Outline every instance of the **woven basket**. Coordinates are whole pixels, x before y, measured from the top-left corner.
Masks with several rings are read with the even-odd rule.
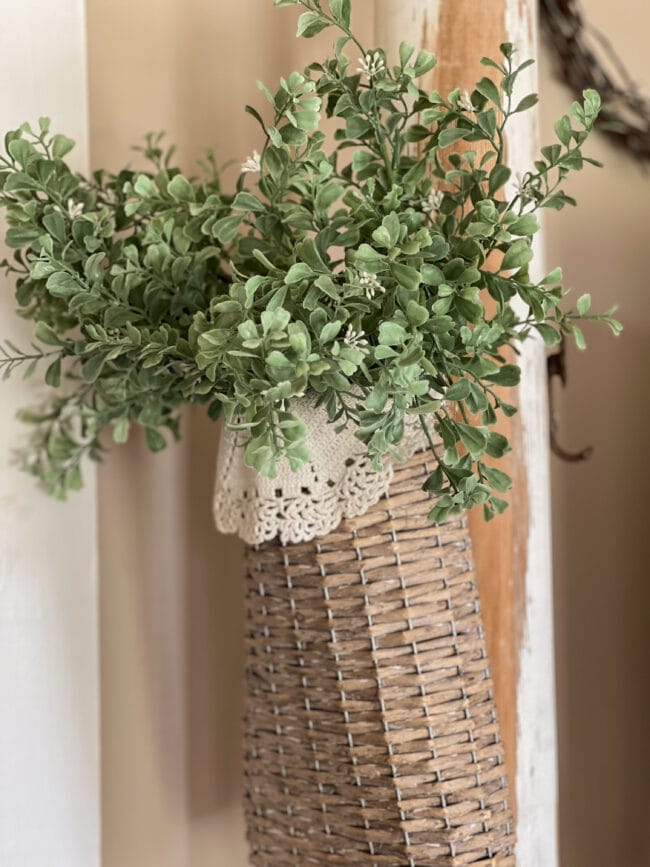
[[[335,532],[308,543],[283,546],[276,541],[247,549],[247,685],[246,732],[247,823],[252,865],[418,865],[514,865],[512,824],[504,762],[465,518],[432,527],[426,519],[432,503],[421,487],[434,462],[428,451],[397,467],[389,494],[362,517],[344,521]]]

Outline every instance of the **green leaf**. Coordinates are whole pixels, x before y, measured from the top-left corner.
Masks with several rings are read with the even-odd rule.
[[[503,364],[496,373],[487,375],[486,378],[491,382],[506,387],[513,387],[519,384],[521,377],[521,370],[517,365],[509,364]]]
[[[145,432],[146,441],[149,448],[153,453],[160,451],[166,447],[166,442],[163,436],[156,428],[150,427],[146,427]]]
[[[487,110],[478,112],[477,117],[478,124],[485,133],[491,138],[493,138],[496,132],[497,126],[497,119],[495,110],[491,108]]]
[[[275,331],[284,332],[291,319],[291,314],[283,308],[279,307],[270,310],[267,305],[267,309],[262,312],[260,318],[264,334],[267,334]]]
[[[538,94],[534,93],[528,95],[521,99],[517,106],[514,110],[514,113],[522,112],[530,109],[538,103],[539,99]]]
[[[23,190],[40,190],[41,186],[40,184],[28,175],[22,172],[14,172],[7,177],[4,186],[4,192],[8,193]]]
[[[557,136],[561,143],[568,147],[571,141],[571,123],[568,115],[564,115],[561,119],[557,121],[554,128]]]
[[[456,142],[465,138],[471,134],[472,130],[457,128],[446,128],[438,135],[438,143],[439,147],[446,147]]]
[[[55,211],[43,216],[43,224],[49,233],[53,238],[61,243],[65,243],[67,238],[66,225],[65,221],[61,213]]]
[[[99,376],[106,360],[106,353],[97,353],[92,355],[83,363],[81,371],[84,382],[89,383],[95,382]]]
[[[285,354],[277,350],[274,350],[267,355],[266,361],[267,365],[271,367],[284,368],[293,366]]]
[[[584,316],[589,312],[591,305],[591,295],[588,293],[584,294],[578,299],[577,306],[578,313],[582,316]]]
[[[37,154],[34,145],[25,139],[19,136],[9,142],[7,149],[12,157],[25,169]]]
[[[343,29],[348,29],[350,25],[351,11],[351,0],[330,0],[330,11],[337,22]]]
[[[311,267],[304,263],[300,262],[292,265],[285,277],[284,281],[287,285],[291,285],[313,276],[313,271]]]
[[[247,191],[241,191],[237,193],[232,205],[234,210],[239,210],[247,212],[263,212],[265,207],[261,200],[251,193]]]
[[[451,515],[456,514],[460,511],[460,507],[453,502],[452,498],[448,495],[443,495],[438,501],[436,505],[431,511],[428,516],[429,521],[437,524],[441,524],[447,521]]]
[[[81,470],[78,465],[71,465],[66,471],[64,485],[67,491],[79,491],[83,486],[83,480]]]
[[[439,464],[434,471],[427,478],[423,485],[423,490],[424,490],[430,493],[439,493],[444,487],[445,483],[445,479],[442,468]]]
[[[297,35],[299,37],[311,38],[316,35],[329,26],[329,23],[319,12],[309,11],[302,13],[298,20]]]
[[[518,218],[508,225],[507,228],[511,234],[523,236],[531,236],[539,230],[539,224],[535,214],[527,214]]]
[[[61,358],[59,357],[49,365],[45,373],[44,381],[48,385],[55,388],[59,388],[61,381]]]
[[[67,155],[75,146],[75,141],[65,136],[66,135],[57,134],[52,138],[51,148],[52,154],[55,159],[61,159]]]
[[[50,294],[59,297],[69,297],[80,291],[81,287],[75,278],[67,272],[59,271],[52,274],[48,279],[46,283],[47,288]]]
[[[473,458],[477,458],[484,454],[488,442],[488,438],[484,429],[460,422],[456,422],[455,424],[463,444]]]
[[[383,387],[378,385],[370,391],[366,398],[365,403],[367,409],[373,412],[380,413],[383,411],[388,399],[388,391]]]
[[[373,240],[377,243],[378,246],[388,249],[392,246],[390,233],[383,225],[373,231],[372,236]]]
[[[391,246],[395,246],[399,241],[401,233],[401,227],[398,215],[394,211],[385,217],[382,222],[383,227],[387,229],[389,233],[391,241]]]
[[[122,444],[128,442],[130,425],[128,417],[124,416],[117,419],[114,424],[113,431],[113,439],[115,443]]]
[[[398,215],[393,212],[384,217],[381,227],[379,227],[374,231],[372,236],[378,245],[387,248],[391,248],[395,246],[400,238],[401,228]]]
[[[478,92],[497,106],[501,106],[501,99],[499,90],[493,81],[487,77],[483,77],[477,84],[475,88]]]
[[[422,277],[422,281],[427,285],[432,286],[437,286],[445,282],[445,277],[441,269],[434,265],[430,264],[423,264],[420,269]]]
[[[441,405],[441,401],[437,400],[427,400],[414,406],[411,411],[419,415],[430,415],[440,409]]]
[[[326,344],[332,342],[337,337],[341,330],[343,322],[339,321],[335,321],[326,324],[320,332],[319,339],[322,344]]]
[[[296,256],[301,260],[311,266],[314,271],[321,272],[329,270],[322,259],[314,241],[312,237],[307,237],[296,246]]]
[[[572,328],[573,334],[577,348],[581,350],[586,350],[586,343],[583,332],[579,326],[573,325]]]
[[[541,282],[542,285],[546,285],[550,286],[562,283],[563,278],[563,274],[562,269],[558,267],[554,269],[550,272],[544,278]]]
[[[558,344],[561,339],[560,333],[552,326],[541,323],[537,323],[535,326],[542,337],[546,346],[553,346]]]
[[[533,252],[528,240],[521,238],[513,243],[506,252],[501,263],[501,270],[511,270],[520,268],[530,262],[533,256]]]
[[[182,175],[178,174],[170,180],[167,186],[167,191],[169,195],[177,201],[186,202],[192,202],[195,198],[195,192],[191,183]]]
[[[385,321],[380,324],[379,329],[379,344],[386,346],[395,346],[402,345],[408,334],[402,325],[392,321]]]
[[[153,180],[148,176],[140,173],[137,177],[133,185],[134,190],[141,198],[148,198],[157,196],[159,192],[157,187]]]
[[[458,401],[465,400],[470,395],[470,385],[467,379],[459,379],[445,391],[445,400]]]
[[[419,50],[414,66],[415,76],[420,77],[424,75],[436,66],[437,60],[436,55],[429,51],[425,50]]]
[[[212,229],[213,234],[222,244],[230,243],[236,236],[240,227],[242,218],[238,216],[228,216],[222,218],[215,223]]]
[[[266,125],[264,120],[260,113],[254,107],[250,105],[246,105],[244,111],[249,114],[259,123],[263,130],[266,134]]]
[[[418,327],[424,324],[429,318],[429,313],[426,307],[419,304],[413,300],[409,300],[406,309],[406,315],[409,321],[413,326]]]
[[[38,321],[35,328],[35,337],[42,343],[53,346],[60,346],[62,342],[52,327],[44,321]]]
[[[583,95],[587,125],[588,130],[592,127],[601,109],[601,98],[599,93],[593,89],[587,89],[583,91]]]
[[[483,56],[480,61],[481,65],[488,67],[494,68],[504,73],[503,67],[496,62],[492,59],[488,57]]]
[[[507,182],[511,176],[511,172],[510,168],[498,162],[490,174],[488,186],[490,195],[494,196],[498,190],[502,188]]]
[[[308,132],[311,132],[319,128],[320,120],[320,114],[317,110],[300,110],[295,112],[296,127],[300,130]],[[283,128],[283,136],[286,128]]]
[[[376,266],[383,261],[384,256],[372,247],[370,245],[363,243],[355,253],[355,265],[363,270],[370,270],[374,272],[376,270]]]
[[[510,447],[507,438],[503,435],[492,430],[488,435],[486,450],[487,454],[494,458],[500,458],[510,451]]]
[[[512,479],[505,473],[497,468],[486,465],[482,465],[482,470],[489,484],[496,490],[500,492],[507,492],[512,486]]]
[[[401,67],[404,68],[412,56],[414,54],[415,50],[414,46],[406,42],[402,41],[399,47],[399,55]]]
[[[320,211],[327,211],[340,197],[343,193],[345,189],[342,184],[333,181],[328,183],[321,185],[317,193],[315,201],[316,208]]]
[[[413,267],[394,262],[390,265],[391,272],[395,280],[402,286],[408,290],[415,291],[419,288],[422,278],[420,272]]]

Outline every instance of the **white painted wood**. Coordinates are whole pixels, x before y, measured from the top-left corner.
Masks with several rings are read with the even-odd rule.
[[[85,492],[73,496],[67,504],[56,503],[38,490],[32,479],[9,464],[10,452],[23,442],[27,430],[13,419],[18,408],[39,399],[39,388],[16,378],[0,384],[0,863],[5,867],[97,867],[100,862],[100,821],[96,527],[94,471],[87,472]],[[87,151],[85,8],[83,0],[22,0],[3,4],[0,34],[0,132],[14,128],[25,119],[36,122],[39,115],[50,114],[58,128],[78,140],[77,165],[85,166]],[[27,346],[32,328],[15,317],[12,283],[3,277],[0,281],[0,336]]]
[[[525,587],[526,591],[517,694],[517,776],[516,785],[518,810],[517,863],[525,867],[555,867],[558,863],[558,803],[556,701],[554,659],[553,588],[551,549],[549,428],[547,399],[546,352],[541,339],[525,343],[520,360],[522,379],[519,394],[528,499],[528,528]],[[536,0],[506,0],[506,32],[522,60],[538,55]],[[529,170],[539,148],[539,135],[536,112],[530,111],[514,117],[508,137],[509,162],[515,174]],[[534,65],[524,72],[519,80],[515,99],[538,89],[537,69]],[[535,266],[541,274],[543,267],[543,238],[540,232],[535,238],[536,252]]]
[[[523,372],[520,394],[529,512],[525,609],[519,665],[520,677],[517,694],[517,778],[515,782],[518,808],[518,830],[517,863],[525,867],[555,867],[558,862],[557,802],[557,758],[552,596],[550,512],[550,477],[548,443],[548,411],[546,400],[545,352],[542,344],[530,341],[525,347],[521,360]],[[376,0],[377,43],[394,50],[402,39],[419,46],[426,32],[427,48],[435,50],[441,0]],[[506,30],[509,40],[515,44],[522,60],[537,55],[537,38],[534,0],[506,0]],[[508,138],[509,161],[515,171],[525,171],[531,164],[538,142],[536,118],[534,111],[519,116]],[[526,93],[536,89],[536,71],[531,67],[521,79],[521,92]],[[538,256],[541,239],[537,236]]]
[[[441,0],[393,0],[376,0],[376,39],[377,45],[396,55],[400,42],[406,41],[417,47],[427,47],[430,51],[437,42],[438,22]],[[427,39],[427,46],[422,45],[423,37]]]

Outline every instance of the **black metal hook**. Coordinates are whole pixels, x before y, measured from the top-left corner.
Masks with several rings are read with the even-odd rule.
[[[547,356],[547,370],[549,399],[550,433],[550,442],[552,453],[565,462],[579,462],[587,460],[593,454],[593,447],[588,447],[578,452],[571,452],[563,448],[558,441],[558,415],[556,409],[553,390],[553,379],[558,378],[564,388],[567,382],[566,351],[565,339],[563,335],[558,351]]]

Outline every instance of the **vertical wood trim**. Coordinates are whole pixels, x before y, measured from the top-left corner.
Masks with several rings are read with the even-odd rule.
[[[523,596],[523,586],[526,527],[520,516],[526,513],[525,476],[520,450],[516,446],[518,434],[518,419],[500,418],[498,429],[510,439],[514,447],[507,459],[507,469],[514,481],[512,508],[489,525],[485,524],[480,509],[470,513],[470,525],[486,630],[486,637],[491,660],[501,727],[506,749],[506,759],[510,776],[513,806],[516,810],[517,736],[516,703],[520,638],[520,601]],[[481,66],[480,57],[496,55],[500,42],[505,41],[505,0],[493,0],[488,12],[477,15],[474,0],[442,0],[439,15],[438,63],[435,84],[444,95],[458,86],[470,90],[479,77],[494,72]]]
[[[552,613],[549,516],[549,477],[543,346],[528,345],[522,357],[523,379],[518,396],[520,415],[501,421],[501,428],[514,445],[508,468],[514,480],[510,511],[488,526],[478,514],[471,515],[472,537],[498,705],[509,770],[518,805],[518,862],[526,867],[539,864],[551,867],[557,863],[555,707],[552,656]],[[481,55],[495,56],[502,41],[514,41],[522,59],[535,55],[534,0],[493,0],[488,4],[477,4],[472,0],[403,0],[399,5],[389,0],[376,0],[376,42],[393,51],[401,39],[437,52],[439,63],[431,80],[444,94],[457,86],[468,88],[489,71],[480,65]],[[508,139],[509,160],[515,171],[527,169],[538,138],[533,114],[520,115]],[[535,87],[533,71],[523,84],[526,93]]]
[[[519,652],[519,676],[516,693],[518,730],[517,735],[518,766],[516,784],[520,816],[517,852],[518,864],[556,867],[559,858],[557,808],[558,791],[553,609],[553,583],[551,549],[549,428],[547,398],[546,352],[541,340],[524,344],[519,361],[522,368],[522,381],[519,390],[519,434],[517,442],[526,476],[527,516],[527,536],[525,540],[525,594],[518,600],[521,641]],[[506,33],[522,59],[539,55],[535,0],[506,0]],[[527,171],[540,148],[537,112],[527,112],[514,117],[508,140],[509,160],[515,174]],[[522,74],[514,100],[538,89],[537,66],[532,66]],[[535,239],[536,254],[533,277],[540,277],[544,267],[543,236],[540,232]]]
[[[99,720],[95,473],[87,469],[85,490],[63,504],[48,498],[30,477],[8,464],[13,450],[24,444],[28,430],[14,420],[17,408],[41,401],[44,389],[18,376],[0,384],[0,706],[0,864],[21,867],[98,867],[100,844]],[[55,3],[22,0],[4,4],[0,46],[0,79],[4,84],[0,106],[0,132],[15,128],[26,119],[35,125],[40,115],[50,115],[57,130],[73,136],[79,144],[74,158],[79,169],[87,168],[87,113],[85,7],[83,0],[59,0]],[[0,336],[28,346],[33,327],[16,317],[12,282],[3,276],[0,297]]]

